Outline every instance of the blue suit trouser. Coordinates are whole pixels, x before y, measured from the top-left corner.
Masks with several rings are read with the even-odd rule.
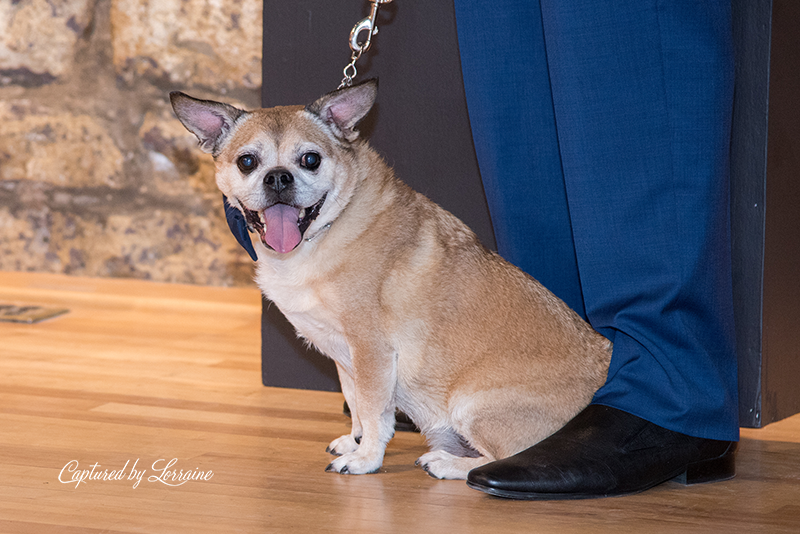
[[[700,437],[738,440],[737,375],[733,328],[728,177],[733,77],[730,0],[455,0],[463,75],[475,146],[500,253],[541,281],[615,344],[607,382],[597,393],[593,402],[625,410],[669,429]]]

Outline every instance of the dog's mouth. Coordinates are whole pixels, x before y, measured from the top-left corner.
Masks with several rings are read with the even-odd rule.
[[[249,229],[258,233],[263,244],[267,247],[279,253],[287,253],[293,250],[301,243],[306,230],[318,216],[327,196],[326,193],[317,203],[309,207],[301,208],[281,203],[277,203],[261,212],[248,209],[242,205]]]

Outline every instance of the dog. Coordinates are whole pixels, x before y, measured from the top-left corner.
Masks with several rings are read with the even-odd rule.
[[[352,414],[352,432],[332,441],[326,450],[336,456],[325,470],[345,474],[375,473],[381,468],[388,441],[393,437],[396,408],[406,413],[423,433],[431,450],[416,461],[434,478],[465,479],[470,469],[520,452],[551,435],[586,406],[607,377],[612,344],[537,281],[480,244],[474,233],[459,219],[398,180],[383,159],[360,137],[356,127],[375,103],[378,82],[371,80],[326,94],[308,106],[290,106],[245,111],[223,103],[197,99],[176,91],[169,96],[180,122],[199,139],[201,150],[213,154],[218,188],[245,217],[249,230],[258,236],[256,280],[265,297],[277,305],[302,338],[335,361],[343,394]]]

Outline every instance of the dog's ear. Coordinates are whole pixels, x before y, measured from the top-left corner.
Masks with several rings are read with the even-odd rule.
[[[217,155],[219,148],[236,121],[247,112],[226,104],[212,101],[196,99],[181,92],[170,92],[170,101],[177,116],[184,126],[199,139],[201,149],[205,152]]]
[[[307,111],[318,116],[333,129],[336,135],[351,142],[358,138],[358,131],[354,128],[366,115],[374,104],[377,94],[377,88],[378,84],[376,79],[371,79],[356,85],[340,89],[326,95],[306,107]]]

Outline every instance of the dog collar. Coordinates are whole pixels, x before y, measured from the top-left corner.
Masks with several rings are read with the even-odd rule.
[[[304,241],[309,242],[310,242],[318,237],[324,232],[330,228],[332,223],[329,222],[323,226],[314,234],[304,239]]]

